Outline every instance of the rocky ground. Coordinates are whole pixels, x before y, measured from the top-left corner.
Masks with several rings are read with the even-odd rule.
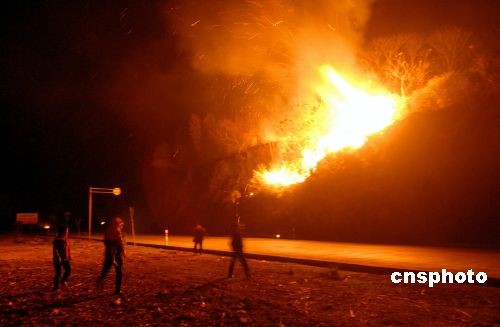
[[[51,260],[51,237],[16,237],[0,236],[0,326],[16,325],[39,326],[63,325],[86,326],[232,326],[237,325],[270,326],[403,325],[500,325],[500,288],[454,284],[438,285],[432,288],[422,285],[393,285],[388,275],[373,275],[275,262],[248,260],[253,274],[250,279],[245,278],[241,266],[237,264],[234,278],[226,279],[229,258],[212,255],[197,255],[187,252],[128,246],[124,265],[123,296],[112,295],[114,274],[113,269],[101,290],[94,285],[102,262],[103,244],[95,241],[71,240],[73,272],[68,286],[56,292],[51,292],[53,270]]]

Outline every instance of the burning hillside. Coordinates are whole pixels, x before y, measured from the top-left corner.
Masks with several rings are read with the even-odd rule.
[[[370,85],[361,81],[351,82],[339,74],[333,67],[326,65],[319,68],[323,81],[314,88],[319,99],[313,112],[316,116],[313,124],[292,138],[278,139],[277,142],[284,143],[283,149],[299,149],[300,153],[293,154],[291,159],[282,161],[279,166],[273,169],[257,172],[257,177],[267,184],[277,186],[285,186],[302,182],[314,171],[319,161],[329,154],[346,149],[356,149],[362,146],[369,135],[380,131],[394,122],[398,115],[401,106],[399,97],[390,93],[381,87]],[[299,117],[302,119],[310,121],[310,117]]]
[[[187,230],[196,219],[205,220],[222,230],[236,210],[240,210],[249,226],[285,225],[302,230],[304,234],[332,238],[331,231],[366,239],[376,230],[359,228],[371,222],[392,238],[420,217],[437,217],[436,211],[447,217],[457,203],[465,203],[459,195],[444,189],[450,184],[455,191],[455,167],[440,169],[463,153],[462,142],[452,143],[460,134],[460,128],[449,131],[444,127],[454,126],[437,115],[417,115],[423,112],[469,106],[462,96],[473,99],[470,106],[478,107],[476,98],[488,98],[470,94],[495,85],[495,60],[482,50],[468,32],[458,29],[447,29],[411,34],[395,29],[393,34],[368,37],[364,30],[370,15],[371,1],[316,1],[312,3],[281,0],[263,2],[251,1],[176,2],[165,10],[167,32],[175,39],[175,49],[186,65],[177,67],[168,80],[172,82],[161,89],[166,98],[174,101],[157,104],[158,116],[168,118],[172,111],[185,114],[175,136],[171,136],[162,159],[166,164],[159,167],[146,163],[144,168],[155,213],[162,224],[177,223]],[[443,191],[438,195],[428,191],[436,181],[444,182]],[[400,217],[401,228],[392,227],[395,217]],[[450,115],[451,119],[462,125],[460,116]],[[443,193],[449,200],[449,207],[442,204]],[[443,150],[460,147],[460,151],[449,153]],[[467,210],[460,210],[455,216],[464,216]],[[442,126],[433,131],[433,124]],[[475,151],[485,147],[470,147]],[[457,176],[467,175],[463,170]],[[213,217],[222,217],[217,223]],[[421,205],[424,198],[428,205]]]
[[[240,3],[215,2],[207,6],[201,2],[169,8],[168,17],[176,26],[175,32],[182,36],[183,44],[193,55],[193,66],[201,72],[221,80],[222,75],[230,78],[232,86],[226,87],[220,82],[212,94],[219,94],[218,104],[231,114],[230,119],[238,130],[247,130],[247,135],[233,151],[238,152],[259,144],[275,143],[279,145],[272,162],[262,162],[265,166],[255,170],[254,183],[281,187],[302,182],[314,171],[317,163],[329,154],[346,149],[356,149],[362,146],[369,135],[381,131],[396,120],[400,108],[398,96],[392,94],[376,83],[374,78],[360,69],[356,59],[362,38],[363,27],[369,16],[370,1],[338,1],[334,2],[321,1],[312,5],[290,1],[273,1],[264,3],[245,1]]]

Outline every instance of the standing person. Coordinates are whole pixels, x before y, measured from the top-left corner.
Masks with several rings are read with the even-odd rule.
[[[116,276],[115,281],[115,294],[121,294],[122,269],[123,263],[122,255],[125,255],[122,231],[124,224],[123,220],[119,217],[114,217],[106,228],[104,233],[105,253],[104,261],[102,270],[98,278],[98,285],[100,285],[105,278],[113,264],[115,265]]]
[[[233,250],[232,258],[231,258],[229,267],[228,278],[232,278],[233,276],[234,265],[237,258],[241,262],[245,272],[246,277],[249,278],[250,276],[248,265],[244,256],[243,249],[243,242],[241,234],[241,227],[239,223],[239,217],[237,217],[237,221],[234,223],[231,237],[231,246]]]
[[[204,237],[206,233],[206,229],[204,228],[199,224],[198,223],[195,227],[194,232],[194,236],[193,240],[194,244],[194,254],[198,253],[197,252],[198,245],[199,245],[199,249],[198,252],[201,256],[202,252],[202,246]]]
[[[57,291],[59,288],[59,281],[66,287],[66,281],[70,275],[71,271],[71,267],[70,262],[71,259],[68,232],[68,227],[65,225],[61,225],[57,227],[56,236],[53,242],[53,262],[55,273],[53,284],[53,291]],[[62,279],[60,279],[61,275],[61,267],[64,268],[64,273]]]

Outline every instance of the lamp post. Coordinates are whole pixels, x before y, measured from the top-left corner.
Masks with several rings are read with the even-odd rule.
[[[96,193],[99,194],[112,194],[118,197],[121,193],[121,189],[117,187],[113,188],[105,188],[89,187],[89,198],[88,217],[89,221],[88,222],[88,234],[89,240],[91,239],[92,221],[92,194]]]

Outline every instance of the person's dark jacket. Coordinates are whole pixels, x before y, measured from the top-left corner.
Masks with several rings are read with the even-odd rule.
[[[198,224],[194,230],[194,236],[193,241],[198,243],[202,242],[206,233],[206,230],[201,226],[199,225]]]
[[[61,263],[63,261],[68,261],[71,259],[69,241],[67,237],[61,236],[59,236],[54,239],[53,244],[53,261]]]
[[[114,243],[118,245],[124,246],[124,242],[122,232],[123,221],[119,218],[114,218],[111,222],[107,227],[105,230],[104,235],[105,242],[109,242]]]
[[[243,248],[243,243],[241,235],[239,231],[238,230],[234,230],[232,234],[232,238],[231,245],[234,251],[238,252],[242,252]]]

